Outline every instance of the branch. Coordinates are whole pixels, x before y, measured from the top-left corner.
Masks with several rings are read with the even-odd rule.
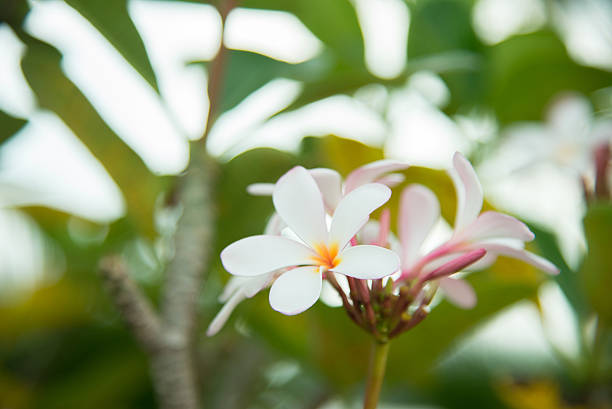
[[[209,65],[208,78],[208,88],[209,110],[205,129],[202,138],[202,144],[206,144],[206,139],[214,122],[220,113],[220,105],[222,98],[224,74],[228,56],[228,49],[224,46],[223,31],[221,37],[220,47],[216,55],[211,61]],[[237,0],[222,0],[219,5],[218,10],[221,15],[222,23],[222,30],[225,30],[225,22],[229,13],[237,4]]]
[[[203,272],[210,258],[214,225],[212,182],[216,173],[213,169],[212,162],[205,154],[198,155],[199,151],[194,149],[190,166],[180,182],[179,193],[180,200],[183,207],[183,213],[179,220],[175,240],[175,256],[168,266],[166,273],[166,281],[163,289],[162,318],[165,328],[172,332],[174,336],[181,336],[188,340],[193,333],[195,320],[197,300],[203,278]]]
[[[151,353],[160,348],[161,325],[156,313],[148,300],[127,274],[126,267],[119,256],[115,255],[111,255],[102,259],[100,263],[100,273],[116,307],[120,312],[130,330],[144,349]]]

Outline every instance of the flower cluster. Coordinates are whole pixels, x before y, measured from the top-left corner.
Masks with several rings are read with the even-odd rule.
[[[222,251],[221,259],[226,270],[235,276],[228,283],[220,299],[225,305],[210,325],[207,334],[212,335],[219,331],[237,304],[271,285],[269,300],[272,308],[287,315],[297,314],[309,308],[320,298],[324,280],[336,290],[346,311],[353,321],[382,340],[387,340],[416,325],[427,315],[432,297],[439,287],[453,303],[465,308],[471,308],[477,301],[474,292],[468,283],[453,275],[466,269],[481,269],[493,263],[498,255],[517,258],[553,275],[559,271],[550,262],[524,249],[524,243],[532,240],[535,236],[522,222],[510,216],[492,211],[481,213],[483,198],[482,188],[470,163],[461,154],[456,153],[449,173],[454,183],[457,196],[457,210],[453,232],[449,239],[430,251],[422,251],[424,241],[440,218],[440,206],[434,193],[423,185],[411,185],[402,190],[398,218],[399,241],[390,232],[389,211],[385,208],[378,222],[369,221],[370,214],[390,200],[391,188],[403,181],[403,175],[394,172],[407,168],[407,164],[389,160],[377,161],[362,167],[349,174],[344,182],[338,173],[330,169],[305,169],[299,166],[290,170],[274,184],[257,184],[247,187],[250,194],[271,195],[276,212],[272,217],[264,235],[248,237],[231,244]]]

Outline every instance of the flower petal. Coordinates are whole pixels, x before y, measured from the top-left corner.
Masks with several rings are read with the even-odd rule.
[[[453,157],[453,162],[454,170],[449,172],[455,186],[457,197],[457,209],[454,227],[457,232],[474,221],[477,217],[482,207],[483,201],[483,193],[481,185],[473,168],[468,160],[460,153],[456,152]]]
[[[481,242],[476,245],[478,247],[484,248],[489,252],[518,259],[526,262],[547,273],[555,275],[559,273],[559,269],[553,264],[547,260],[537,255],[520,248],[502,244]]]
[[[307,265],[312,264],[311,258],[314,253],[312,250],[300,243],[282,236],[278,236],[258,235],[245,238],[231,244],[224,249],[221,253],[221,260],[223,265],[227,271],[234,275],[243,276],[254,276],[267,273],[285,267],[297,265]]]
[[[533,240],[535,236],[524,223],[513,217],[508,215],[492,211],[487,211],[478,216],[476,221],[459,233],[452,241],[458,240],[474,242],[476,241],[494,238],[506,238],[517,239],[524,242]]]
[[[250,278],[250,277],[233,276],[229,279],[224,288],[221,294],[218,298],[219,303],[224,303],[228,301],[233,295],[241,289]]]
[[[327,280],[323,280],[322,286],[322,290],[320,296],[320,300],[326,305],[330,307],[340,307],[343,305],[342,298],[334,288]],[[337,274],[338,277],[343,276],[341,274]]]
[[[375,279],[384,277],[396,272],[399,268],[399,257],[392,251],[378,246],[366,245],[357,245],[359,246],[349,247],[339,254],[340,263],[331,270],[349,276],[361,279]]]
[[[324,168],[317,168],[308,170],[313,177],[321,192],[326,209],[331,215],[342,198],[342,179],[339,173],[335,170]]]
[[[245,295],[240,291],[238,291],[228,300],[217,314],[213,320],[210,324],[206,332],[206,336],[212,336],[219,332],[229,318],[231,314],[235,308],[241,301],[245,299]]]
[[[312,176],[302,167],[296,166],[280,178],[276,184],[273,195],[273,200],[276,211],[286,224],[305,242],[312,247],[327,241],[327,230],[325,222],[325,212],[321,192]]]
[[[242,291],[247,298],[251,298],[262,290],[270,285],[278,275],[282,274],[286,269],[280,269],[269,273],[251,277],[246,277],[247,281],[242,285]]]
[[[273,214],[268,221],[264,231],[264,235],[281,235],[282,232],[287,226],[277,213],[273,213]]]
[[[275,184],[271,183],[255,183],[247,186],[246,190],[250,194],[256,196],[271,196],[274,190]]]
[[[464,280],[447,277],[443,277],[439,282],[440,287],[449,301],[459,307],[465,309],[471,309],[476,305],[477,299],[476,293],[471,285]]]
[[[346,194],[362,185],[373,182],[385,173],[405,169],[410,166],[404,162],[386,159],[373,162],[360,167],[355,170],[348,175],[345,181],[345,185],[344,190]]]
[[[294,315],[304,311],[310,307],[316,302],[320,295],[322,287],[322,276],[317,267],[308,266],[295,268],[290,270],[278,277],[272,286],[269,295],[269,301],[272,308],[277,311],[287,315]]]
[[[486,254],[486,250],[482,248],[474,250],[461,254],[425,275],[422,280],[425,281],[435,279],[455,273],[469,266],[480,259]]]
[[[392,188],[400,184],[405,180],[405,176],[403,174],[399,173],[392,173],[390,174],[384,175],[384,176],[375,180],[374,182],[384,184],[391,188]]]
[[[338,205],[333,215],[330,230],[328,244],[337,243],[339,249],[342,249],[359,230],[367,223],[370,213],[382,205],[390,198],[391,191],[387,186],[380,184],[375,183],[363,185],[359,187],[345,196]]]
[[[403,190],[400,201],[399,219],[398,226],[400,241],[402,248],[401,258],[402,262],[402,269],[409,269],[417,260],[421,246],[433,227],[440,217],[440,208],[439,203],[434,193],[429,189],[424,186],[415,184],[410,186]]]

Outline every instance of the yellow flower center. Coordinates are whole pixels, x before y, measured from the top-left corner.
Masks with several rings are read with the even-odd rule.
[[[341,260],[338,256],[338,243],[333,243],[328,246],[322,243],[314,246],[314,248],[318,255],[313,255],[311,258],[316,264],[327,269],[331,269],[335,267],[339,264]]]

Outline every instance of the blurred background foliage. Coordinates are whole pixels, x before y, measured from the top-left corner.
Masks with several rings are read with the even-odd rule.
[[[180,210],[171,206],[172,188],[186,163],[171,172],[159,171],[123,132],[72,71],[61,44],[45,39],[30,20],[48,4],[61,4],[80,13],[131,68],[169,113],[171,102],[153,57],[156,52],[134,19],[134,7],[163,2],[170,9],[181,2],[74,0],[19,1],[5,0],[0,4],[0,25],[24,47],[17,60],[35,102],[29,116],[0,104],[0,167],[5,172],[11,149],[40,112],[57,117],[99,162],[123,195],[124,208],[118,216],[97,218],[48,200],[48,191],[29,187],[9,172],[1,173],[3,213],[2,257],[37,260],[35,277],[26,285],[19,279],[23,262],[0,263],[0,408],[143,408],[156,406],[144,354],[123,326],[96,273],[100,256],[119,250],[149,297],[158,300],[163,268],[171,257],[174,226]],[[590,62],[571,41],[571,22],[588,19],[612,56],[612,11],[605,1],[588,0],[578,12],[569,0],[494,0],[371,0],[410,17],[399,42],[405,59],[391,75],[367,58],[368,50],[384,45],[368,43],[366,0],[242,0],[233,12],[266,10],[292,14],[320,42],[318,52],[301,61],[288,61],[259,51],[227,48],[219,106],[210,138],[227,121],[241,122],[240,108],[264,87],[281,78],[299,83],[299,92],[288,102],[267,112],[261,126],[301,113],[306,122],[316,120],[321,111],[307,110],[319,102],[342,94],[375,112],[390,133],[407,111],[392,98],[420,90],[419,103],[456,128],[469,116],[473,132],[464,131],[459,148],[481,164],[512,135],[505,130],[525,121],[545,121],[553,101],[566,92],[580,93],[594,111],[593,121],[609,118],[612,106],[612,62],[601,59]],[[587,207],[574,192],[565,192],[585,210],[585,241],[576,260],[567,255],[558,229],[535,217],[529,219],[537,237],[532,249],[553,261],[561,270],[559,277],[547,278],[522,262],[502,258],[488,270],[468,277],[480,298],[476,307],[465,312],[442,300],[424,323],[392,344],[381,408],[611,408],[611,396],[612,252],[612,203],[603,200]],[[359,401],[370,341],[341,311],[320,303],[302,315],[287,317],[270,310],[265,293],[240,304],[226,328],[215,337],[198,336],[197,366],[205,408],[319,408],[353,407]],[[407,137],[433,151],[448,151],[428,128],[389,140],[364,141],[333,135],[335,127],[310,134],[306,127],[291,149],[248,142],[252,129],[247,126],[243,140],[220,153],[210,146],[219,163],[215,251],[199,304],[199,325],[203,330],[218,310],[217,297],[228,278],[216,256],[224,246],[244,236],[261,233],[273,209],[270,198],[249,196],[244,188],[253,182],[273,182],[295,164],[331,167],[345,175],[358,166],[390,155],[412,161],[422,150],[404,157],[397,144]],[[405,171],[406,181],[396,189],[389,207],[397,210],[399,191],[408,183],[422,183],[438,194],[444,218],[451,224],[455,210],[455,193],[448,175],[432,166],[414,166]],[[213,53],[206,58],[198,53],[179,62],[183,68],[209,72]],[[543,289],[558,296],[562,305],[551,316]],[[181,130],[185,144],[203,134],[204,121],[192,136]],[[553,325],[571,329],[559,338],[546,329]],[[210,11],[219,4],[195,0],[192,5]],[[516,23],[505,32],[498,22],[500,17]],[[591,142],[577,135],[576,143],[588,151]],[[568,175],[578,186],[583,168]],[[562,348],[568,342],[577,344],[575,354]],[[26,163],[44,173],[47,164]],[[72,184],[68,179],[51,181],[61,187]],[[485,206],[504,208],[503,198]],[[505,341],[504,325],[516,332]],[[493,3],[501,4],[497,14],[489,13]],[[415,84],[424,77],[433,88]],[[521,310],[517,323],[508,313]],[[558,224],[580,222],[569,217]],[[180,129],[180,119],[170,120]],[[69,30],[58,25],[51,30]]]

